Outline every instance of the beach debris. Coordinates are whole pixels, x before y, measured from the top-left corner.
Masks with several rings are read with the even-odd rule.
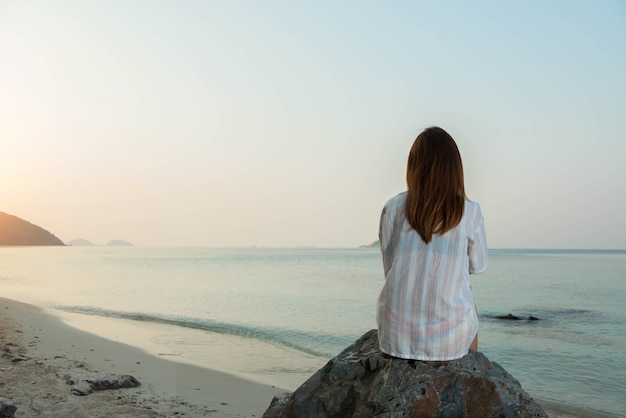
[[[292,393],[274,397],[262,418],[316,417],[321,418],[328,417],[403,416],[436,417],[496,417],[503,418],[524,417],[547,418],[545,411],[522,388],[518,381],[499,365],[491,361],[481,353],[472,351],[460,359],[445,361],[424,361],[395,358],[383,354],[379,349],[377,330],[371,330],[329,362]]]
[[[14,415],[18,408],[14,405],[8,402],[9,401],[3,398],[0,398],[0,417],[5,418],[12,418],[16,415]]]

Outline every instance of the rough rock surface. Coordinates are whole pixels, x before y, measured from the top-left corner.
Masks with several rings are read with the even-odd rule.
[[[323,367],[293,393],[274,398],[263,416],[264,418],[351,417],[501,417],[547,417],[545,411],[521,387],[518,381],[496,363],[490,361],[480,352],[471,352],[461,359],[442,362],[429,362],[389,358],[379,351],[377,330],[368,332]]]
[[[17,410],[17,407],[6,400],[2,398],[0,398],[0,417],[7,418],[12,418]]]
[[[101,377],[93,379],[84,379],[88,386],[87,388],[79,383],[76,387],[72,388],[72,393],[78,396],[85,396],[97,391],[121,389],[138,387],[142,384],[133,376],[127,375],[116,376],[113,375],[109,376]],[[66,383],[70,385],[77,385],[76,381],[69,376],[65,376]]]

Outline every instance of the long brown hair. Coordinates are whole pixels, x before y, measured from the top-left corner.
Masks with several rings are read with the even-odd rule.
[[[461,156],[455,141],[446,131],[438,127],[429,127],[417,136],[409,154],[406,174],[408,191],[405,210],[409,224],[417,231],[425,243],[430,243],[433,234],[443,234],[459,224],[463,216],[465,195],[463,170]]]

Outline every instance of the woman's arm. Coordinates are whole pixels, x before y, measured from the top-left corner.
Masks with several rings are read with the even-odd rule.
[[[478,203],[474,202],[476,212],[474,218],[472,236],[470,237],[468,249],[469,265],[470,274],[479,274],[485,272],[488,267],[488,252],[486,234],[484,224],[484,219]]]

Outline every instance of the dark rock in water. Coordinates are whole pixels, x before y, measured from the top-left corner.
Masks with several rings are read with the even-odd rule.
[[[488,360],[482,353],[472,352],[458,360],[434,362],[390,358],[379,351],[377,330],[368,332],[323,367],[294,392],[274,398],[264,414],[263,418],[354,417],[496,417],[500,418],[517,417],[547,417],[545,411],[521,387],[518,381],[496,363]]]
[[[510,320],[519,320],[523,319],[519,317],[511,314],[510,312],[509,314],[505,315],[498,315],[493,318],[499,319]]]
[[[494,316],[492,317],[496,319],[507,320],[524,320],[535,321],[539,320],[539,318],[532,316],[526,317],[528,318],[523,318],[510,313],[506,315],[500,315]]]
[[[0,417],[7,418],[11,418],[15,416],[16,415],[14,415],[18,408],[14,405],[10,403],[5,399],[4,398],[0,398]]]

